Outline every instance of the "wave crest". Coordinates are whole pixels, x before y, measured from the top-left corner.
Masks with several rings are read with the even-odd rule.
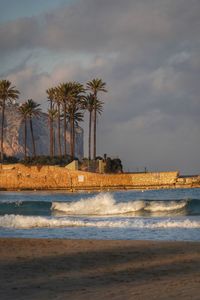
[[[59,211],[71,215],[115,215],[122,214],[135,213],[140,211],[155,212],[166,212],[183,209],[187,204],[187,200],[178,201],[160,201],[138,200],[126,202],[122,202],[118,203],[116,201],[111,194],[107,193],[101,193],[93,197],[85,199],[81,199],[80,201],[67,203],[59,202],[53,202],[51,208],[52,211]]]
[[[140,210],[144,208],[145,207],[145,203],[141,200],[128,202],[126,203],[116,203],[115,199],[113,198],[111,194],[103,194],[101,193],[96,196],[86,199],[81,199],[80,201],[69,203],[53,202],[51,208],[53,210],[61,211],[69,214],[73,214],[78,215],[76,214],[87,215],[104,215],[125,214],[131,212],[135,212]]]
[[[181,201],[155,201],[147,202],[147,204],[145,208],[146,211],[155,212],[161,212],[168,211],[179,210],[187,206],[188,201],[187,200],[183,200]]]
[[[36,228],[51,228],[74,227],[81,227],[114,228],[134,228],[145,229],[168,228],[200,228],[200,221],[187,219],[181,220],[174,220],[170,219],[160,220],[141,219],[123,220],[90,220],[63,218],[35,217],[31,216],[11,215],[0,216],[0,227],[7,228],[25,229]]]

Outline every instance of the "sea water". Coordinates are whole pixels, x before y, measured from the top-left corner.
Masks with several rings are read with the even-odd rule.
[[[87,239],[92,239],[159,240],[200,241],[200,189],[175,189],[173,190],[139,191],[129,191],[98,193],[82,193],[70,194],[62,192],[0,192],[0,237],[46,238]]]

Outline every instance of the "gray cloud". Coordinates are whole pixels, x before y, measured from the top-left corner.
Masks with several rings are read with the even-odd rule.
[[[1,25],[0,29],[1,45],[1,51],[9,51],[14,47],[19,48],[42,47],[54,50],[77,51],[95,51],[99,52],[104,51],[120,51],[124,50],[127,52],[138,51],[146,52],[154,50],[158,50],[167,44],[177,43],[177,36],[182,43],[188,43],[195,38],[199,43],[199,16],[200,4],[198,0],[194,0],[190,2],[182,0],[169,0],[161,2],[157,0],[149,1],[144,0],[140,1],[136,1],[126,0],[122,1],[110,0],[105,1],[81,0],[70,6],[47,13],[39,17],[25,18],[21,19]]]

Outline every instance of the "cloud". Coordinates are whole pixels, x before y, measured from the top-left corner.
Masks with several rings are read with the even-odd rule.
[[[167,0],[162,6],[158,0],[150,1],[138,1],[124,0],[123,2],[114,0],[101,1],[87,0],[82,0],[70,5],[36,17],[23,18],[0,25],[0,32],[1,44],[0,51],[10,51],[14,49],[25,48],[40,47],[50,49],[56,51],[96,52],[113,51],[123,51],[148,52],[165,46],[167,42],[176,43],[178,34],[183,40],[183,42],[189,42],[191,39],[199,37],[198,27],[199,23],[199,14],[200,4],[198,0],[194,0],[192,4],[187,1],[176,0],[178,1]]]
[[[186,63],[190,58],[190,53],[186,52],[187,51],[183,51],[175,54],[171,57],[170,56],[169,63],[169,64],[173,65],[177,65]]]

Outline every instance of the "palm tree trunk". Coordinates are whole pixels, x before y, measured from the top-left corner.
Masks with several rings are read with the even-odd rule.
[[[53,124],[51,116],[49,122],[50,120],[50,156],[52,159],[53,155]]]
[[[34,137],[33,130],[32,118],[30,116],[30,124],[31,136],[32,140],[33,152],[33,156],[35,159],[36,155],[36,150]]]
[[[75,156],[75,122],[73,117],[72,127],[73,126],[72,134],[72,138],[73,144],[72,142],[73,146],[73,160]]]
[[[97,115],[96,104],[97,96],[97,92],[94,92],[95,105],[94,106],[94,122],[93,126],[94,124],[93,133],[93,144],[94,142],[93,147],[93,158],[95,161],[96,157],[96,131]]]
[[[93,158],[95,161],[96,157],[96,125],[97,121],[96,114],[97,116],[96,107],[94,107],[94,127],[93,132],[94,136],[93,137],[93,144],[94,142],[93,149]]]
[[[58,104],[58,116],[57,120],[58,124],[58,147],[60,159],[62,156],[61,141],[61,133],[60,118],[60,104]]]
[[[67,152],[66,137],[67,126],[66,113],[66,104],[64,101],[64,155],[66,159],[67,157]]]
[[[73,119],[70,115],[70,154],[72,161],[73,159]]]
[[[24,121],[24,158],[26,161],[27,155],[27,120],[25,116]]]
[[[55,156],[56,150],[56,146],[55,142],[56,140],[54,127],[54,122],[52,123],[53,125],[52,127],[53,131],[52,130],[53,138],[53,156]]]
[[[90,111],[89,114],[89,132],[88,147],[88,157],[90,161],[91,159],[91,133],[92,119],[92,111]]]
[[[49,118],[50,132],[50,136],[49,136],[50,138],[50,142],[49,140],[50,146],[50,156],[52,159],[53,155],[53,120],[51,114]],[[52,113],[53,104],[52,106],[52,101],[50,98],[50,110]]]
[[[5,110],[5,102],[3,99],[2,108],[2,113],[1,128],[1,141],[0,156],[0,161],[3,162],[3,148],[4,132],[4,126]]]

